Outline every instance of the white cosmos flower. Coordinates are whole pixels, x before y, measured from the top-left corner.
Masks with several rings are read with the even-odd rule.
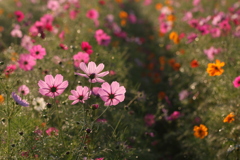
[[[46,109],[46,103],[43,98],[37,97],[36,99],[35,97],[32,103],[34,107],[34,109],[38,111],[42,111],[42,110]]]

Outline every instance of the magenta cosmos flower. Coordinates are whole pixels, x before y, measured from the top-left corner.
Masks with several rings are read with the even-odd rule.
[[[19,22],[23,21],[24,17],[25,17],[23,12],[19,11],[15,11],[14,14],[16,17],[18,22]]]
[[[88,87],[84,86],[85,87],[79,86],[77,86],[76,90],[71,90],[72,95],[69,95],[69,100],[73,100],[73,102],[71,104],[73,105],[79,102],[84,103],[85,103],[85,100],[89,99],[89,97],[91,93],[90,89]]]
[[[94,83],[99,82],[101,83],[106,82],[102,79],[98,77],[103,77],[107,75],[108,73],[109,75],[109,71],[107,71],[100,73],[104,68],[104,64],[102,63],[100,63],[97,67],[94,61],[93,63],[92,61],[88,63],[88,67],[84,62],[81,62],[79,66],[80,68],[85,74],[79,73],[74,73],[77,75],[82,76],[88,78],[89,78],[89,82]]]
[[[27,71],[32,70],[35,65],[36,65],[36,61],[34,57],[29,54],[21,54],[18,62],[19,63],[19,67],[24,70]]]
[[[99,89],[98,93],[101,99],[105,102],[104,104],[105,106],[109,106],[116,105],[121,102],[125,99],[125,94],[126,90],[124,86],[120,86],[118,82],[114,81],[110,86],[110,84],[106,82],[102,84],[100,89]]]
[[[93,53],[92,46],[87,42],[82,42],[81,45],[81,49],[90,55]]]
[[[233,82],[234,87],[236,88],[240,87],[240,76],[239,76],[235,78]]]
[[[45,48],[44,48],[40,45],[35,45],[35,47],[34,45],[30,51],[30,53],[34,58],[39,59],[43,59],[46,54],[46,52]]]
[[[28,107],[29,105],[29,103],[25,100],[24,100],[14,92],[12,92],[11,96],[12,94],[12,97],[17,104],[23,106],[24,107]]]
[[[90,19],[94,19],[92,20],[97,19],[98,19],[99,15],[98,11],[94,9],[89,9],[91,10],[87,11],[86,17]]]
[[[87,63],[88,63],[90,59],[89,54],[83,52],[79,52],[73,56],[74,64],[74,66],[78,68],[80,63],[82,62]]]
[[[30,92],[28,87],[25,85],[23,85],[18,88],[18,92],[23,95],[26,95],[30,93],[28,92]]]
[[[95,37],[98,44],[104,46],[108,46],[108,45],[111,41],[111,37],[105,33],[102,29],[98,29],[95,33]]]
[[[155,123],[155,115],[151,114],[147,114],[146,116],[145,114],[144,120],[146,125],[149,127],[153,126]]]
[[[46,130],[46,134],[49,136],[54,135],[58,136],[58,134],[59,130],[53,127],[51,127]]]
[[[40,80],[38,83],[39,88],[39,92],[43,95],[48,96],[52,98],[53,98],[62,94],[67,87],[68,85],[68,81],[63,81],[63,76],[61,74],[57,74],[55,77],[55,78],[51,75],[46,75],[44,79],[45,81]]]

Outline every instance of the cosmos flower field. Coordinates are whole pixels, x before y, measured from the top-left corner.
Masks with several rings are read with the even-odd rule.
[[[240,0],[218,0],[214,1],[200,0],[41,0],[0,0],[0,149],[0,159],[77,160],[206,160],[231,160],[240,158],[240,127],[239,123],[240,105],[239,93],[240,83],[240,63],[239,48],[240,38]]]

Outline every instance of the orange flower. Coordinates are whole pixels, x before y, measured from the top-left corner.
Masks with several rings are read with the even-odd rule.
[[[223,121],[224,123],[228,122],[226,123],[230,123],[235,120],[234,118],[235,116],[233,112],[232,112],[226,116]]]
[[[178,33],[173,31],[173,33],[172,31],[169,35],[169,39],[171,40],[176,44],[178,44],[180,40],[179,37]]]
[[[162,99],[161,100],[165,98],[166,95],[165,92],[161,91],[158,93],[158,99]]]
[[[172,67],[175,63],[175,59],[169,59],[168,62]]]
[[[121,22],[121,26],[124,26],[122,27],[126,26],[127,21],[124,19],[122,19]]]
[[[193,132],[194,130],[194,135],[195,137],[203,139],[204,137],[208,135],[208,129],[205,125],[201,124],[199,125],[201,126],[194,126]]]
[[[195,68],[199,66],[199,64],[197,60],[192,60],[190,64],[192,68]]]
[[[226,64],[224,62],[220,62],[220,59],[219,61],[217,58],[216,63],[209,63],[208,65],[207,72],[208,72],[210,76],[217,76],[221,75],[224,71],[221,67],[222,67]]]
[[[120,11],[119,16],[121,19],[127,19],[128,17],[128,13],[124,11]]]
[[[0,97],[0,104],[4,102],[4,98],[1,94]]]
[[[176,20],[176,17],[173,15],[168,15],[167,18],[168,21],[172,21],[172,22]]]
[[[150,62],[152,63],[149,63],[147,67],[148,69],[149,70],[153,70],[154,68],[154,63]]]
[[[1,16],[4,12],[4,10],[2,9],[0,9],[0,14]]]
[[[114,0],[118,3],[122,3],[122,0]]]
[[[176,63],[172,66],[174,70],[178,71],[180,69],[181,65],[178,63]]]
[[[160,10],[163,6],[161,3],[157,3],[155,6],[156,10]]]
[[[4,27],[2,26],[0,26],[0,32],[3,32],[4,31]]]

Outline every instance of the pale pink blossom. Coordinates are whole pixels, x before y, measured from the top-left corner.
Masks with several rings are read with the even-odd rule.
[[[55,78],[51,75],[46,75],[44,79],[45,81],[40,80],[38,83],[39,88],[39,92],[43,95],[48,96],[52,98],[53,98],[62,94],[67,87],[68,85],[68,81],[63,81],[63,76],[61,74],[57,74],[55,77]]]
[[[126,90],[124,86],[120,86],[120,84],[118,82],[114,81],[111,84],[111,86],[109,83],[105,82],[101,85],[101,87],[98,92],[101,99],[105,102],[104,104],[105,106],[109,106],[116,105],[121,102],[124,101],[125,97],[125,94]]]
[[[84,62],[81,62],[79,66],[80,68],[85,74],[79,73],[74,73],[77,75],[82,76],[88,78],[89,78],[89,82],[94,83],[99,82],[101,83],[106,82],[101,78],[99,77],[103,77],[107,75],[108,73],[109,75],[109,71],[107,71],[100,73],[104,68],[104,64],[102,63],[100,63],[97,67],[94,61],[93,63],[92,61],[88,63],[88,67]]]

